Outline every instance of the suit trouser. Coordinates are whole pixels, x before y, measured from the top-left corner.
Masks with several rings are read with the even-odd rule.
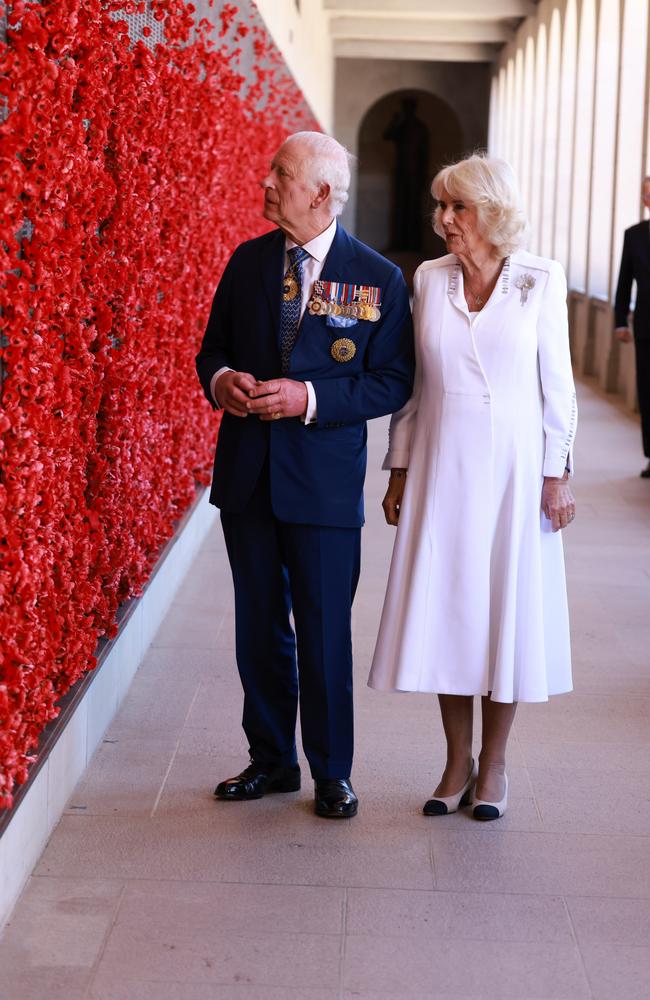
[[[645,457],[650,459],[650,338],[646,339],[635,338],[636,370],[638,402],[640,411],[643,449]]]
[[[299,702],[303,747],[314,778],[347,778],[352,768],[353,735],[351,609],[360,571],[360,528],[336,528],[281,522],[274,516],[271,505],[268,473],[266,469],[244,513],[220,513],[234,583],[237,663],[244,692],[243,727],[249,742],[251,758],[258,763],[289,765],[296,764],[295,726]],[[289,619],[293,609],[295,636]]]

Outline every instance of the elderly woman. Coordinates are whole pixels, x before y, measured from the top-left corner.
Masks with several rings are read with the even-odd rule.
[[[440,171],[433,181],[435,231],[445,239],[449,255],[422,264],[414,277],[414,314],[417,364],[414,394],[406,406],[392,417],[385,468],[391,473],[383,505],[387,523],[398,526],[387,591],[369,684],[380,690],[437,692],[447,744],[447,764],[433,796],[423,807],[426,815],[446,815],[473,801],[473,816],[484,821],[501,817],[507,807],[506,745],[518,702],[544,702],[550,695],[571,691],[570,642],[562,543],[559,530],[571,523],[576,511],[568,481],[577,415],[568,341],[565,278],[560,264],[522,250],[527,228],[511,167],[501,160],[475,155]],[[482,695],[482,744],[477,766],[472,757],[473,697]]]

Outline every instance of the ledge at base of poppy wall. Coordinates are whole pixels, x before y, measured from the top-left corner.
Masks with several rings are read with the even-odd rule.
[[[297,129],[318,127],[257,15],[228,3],[213,4],[220,31],[206,18],[197,25],[192,5],[181,0],[15,0],[9,5],[6,40],[0,43],[0,183],[3,205],[0,227],[2,341],[0,357],[0,807],[11,807],[14,784],[24,782],[42,729],[58,712],[58,700],[93,663],[98,640],[114,634],[116,610],[123,601],[140,593],[173,526],[195,497],[195,482],[207,483],[218,422],[198,387],[193,363],[220,273],[235,245],[269,228],[261,217],[257,182],[284,136]],[[161,40],[153,46],[145,14],[158,29]],[[243,45],[252,56],[242,72]]]
[[[165,546],[156,567],[141,596],[122,606],[119,611],[120,624],[117,637],[100,642],[97,668],[84,674],[61,700],[61,713],[46,728],[39,742],[39,759],[30,769],[28,780],[15,791],[13,807],[0,813],[0,933],[62,814],[77,816],[88,815],[85,800],[75,790],[87,766],[127,693],[138,668],[182,581],[217,517],[216,509],[208,503],[209,488],[203,488],[182,519],[173,537]]]

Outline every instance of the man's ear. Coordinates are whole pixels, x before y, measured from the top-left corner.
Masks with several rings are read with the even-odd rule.
[[[320,208],[329,196],[331,188],[329,184],[323,182],[319,185],[315,194],[312,199],[311,204],[311,208]]]

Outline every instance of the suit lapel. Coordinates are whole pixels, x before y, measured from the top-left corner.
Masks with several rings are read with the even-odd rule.
[[[281,230],[277,230],[269,241],[263,247],[260,256],[260,262],[262,282],[268,301],[272,324],[273,343],[277,345],[279,333],[281,306],[282,282],[284,267],[285,245],[285,237]]]
[[[331,281],[343,281],[349,280],[349,275],[345,269],[356,256],[356,252],[350,238],[345,230],[337,223],[335,237],[325,260],[320,280]]]
[[[337,223],[335,236],[325,260],[319,280],[339,282],[351,281],[350,264],[357,256],[354,246],[347,232]],[[322,336],[325,329],[325,321],[323,317],[310,315],[309,310],[305,309],[299,328],[299,333],[294,350],[303,351],[308,350],[308,343],[311,337],[315,335]],[[333,330],[328,330],[328,336],[332,335]],[[310,296],[312,291],[310,287]]]
[[[650,226],[646,220],[639,227],[638,238],[638,246],[646,262],[650,261]]]
[[[280,229],[263,246],[260,253],[260,263],[262,284],[267,298],[271,320],[271,337],[274,349],[279,350],[282,278],[284,271],[285,247],[285,237]],[[338,223],[335,236],[324,263],[320,279],[328,281],[343,281],[350,280],[349,265],[357,256],[353,243],[346,231]],[[305,310],[299,329],[298,344],[305,326],[316,320]],[[317,325],[322,325],[322,317]]]

